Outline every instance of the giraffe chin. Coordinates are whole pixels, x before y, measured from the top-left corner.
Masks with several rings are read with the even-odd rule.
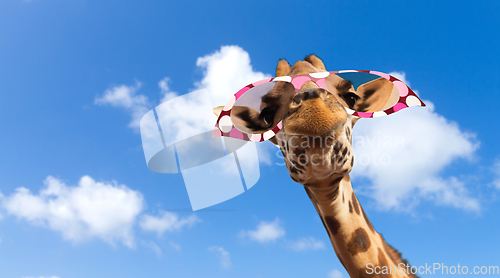
[[[301,183],[319,179],[326,179],[332,176],[343,176],[347,174],[351,171],[353,164],[353,157],[352,146],[342,130],[330,133],[326,136],[317,136],[295,135],[288,134],[282,131],[277,134],[277,140],[284,157],[284,161],[291,177],[295,182]]]

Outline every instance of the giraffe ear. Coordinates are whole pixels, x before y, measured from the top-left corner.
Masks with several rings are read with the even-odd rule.
[[[357,88],[356,93],[360,98],[354,106],[354,111],[365,112],[374,112],[387,109],[397,103],[399,96],[397,89],[392,82],[382,77],[377,79],[370,81],[361,85]]]
[[[255,109],[251,107],[245,106],[233,106],[231,113],[231,120],[236,128],[241,131],[246,133],[250,133],[259,134],[269,130],[274,127],[275,117],[276,111],[269,108],[265,108],[260,112]]]
[[[249,133],[262,133],[261,130],[265,131],[269,129],[267,125],[263,119],[260,119],[260,113],[256,110],[250,107],[240,106],[236,106],[232,107],[231,120],[237,129],[244,132]],[[213,109],[213,110],[217,117],[219,116],[224,106],[220,106]],[[269,139],[273,144],[278,145],[276,138],[274,136]]]
[[[218,117],[219,117],[224,107],[225,106],[219,106],[214,108],[213,109],[213,113]]]
[[[282,120],[295,89],[291,83],[279,81],[277,82],[269,82],[258,85],[250,89],[240,96],[235,102],[230,113],[231,120],[235,127],[239,130],[246,133],[261,134],[274,128]]]

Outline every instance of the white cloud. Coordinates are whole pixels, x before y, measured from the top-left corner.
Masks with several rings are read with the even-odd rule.
[[[192,92],[173,99],[171,101],[165,102],[156,108],[156,111],[163,133],[167,135],[165,139],[167,145],[171,144],[190,137],[198,135],[205,132],[211,132],[215,124],[216,118],[212,111],[212,106],[210,103],[210,98],[206,90],[205,91],[199,90],[201,91]]]
[[[140,94],[136,94],[141,87],[141,82],[136,82],[135,86],[120,85],[112,87],[104,92],[103,96],[95,98],[95,104],[100,105],[110,105],[116,107],[120,107],[125,109],[131,113],[132,120],[129,124],[130,127],[137,131],[139,127],[140,120],[145,113],[149,110],[149,103],[148,98],[144,95]]]
[[[160,88],[162,97],[160,101],[160,103],[162,103],[169,100],[174,98],[178,96],[178,93],[170,90],[170,88],[169,84],[171,81],[172,80],[168,77],[166,77],[164,78],[158,82],[158,87]]]
[[[307,238],[302,238],[296,241],[289,242],[288,246],[295,251],[298,252],[309,250],[317,250],[324,249],[325,247],[325,243],[312,237],[305,237]]]
[[[204,71],[204,77],[200,82],[196,82],[195,85],[197,89],[207,88],[211,96],[213,106],[225,105],[236,92],[243,87],[253,82],[272,77],[271,75],[256,71],[252,68],[249,54],[239,46],[231,45],[233,46],[222,46],[220,51],[201,57],[197,59],[196,65]]]
[[[466,210],[477,211],[481,209],[478,200],[471,195],[465,184],[453,176],[445,177],[441,175],[442,170],[453,162],[460,159],[472,159],[479,145],[473,134],[462,131],[457,123],[448,120],[434,111],[434,104],[429,101],[424,101],[428,106],[424,108],[414,107],[402,110],[392,115],[380,118],[361,120],[357,122],[353,132],[353,140],[355,155],[355,165],[352,172],[353,179],[366,178],[370,181],[370,185],[364,191],[375,199],[379,208],[409,210],[423,200],[430,200],[440,205],[450,206]],[[400,77],[405,80],[404,73],[399,73]]]
[[[240,237],[247,238],[260,243],[266,243],[273,242],[280,238],[284,237],[285,233],[286,233],[284,229],[281,225],[281,221],[277,218],[272,222],[261,221],[257,226],[256,230],[242,231],[239,235]]]
[[[208,89],[208,97],[204,99],[200,93],[183,95],[172,102],[165,103],[161,109],[157,110],[158,116],[164,130],[164,133],[175,134],[177,138],[186,138],[196,134],[211,131],[215,123],[216,118],[213,114],[212,109],[217,106],[225,105],[237,91],[248,84],[272,76],[253,70],[248,53],[238,46],[222,46],[220,50],[208,55],[198,58],[196,65],[203,71],[203,77],[201,81],[195,83],[195,90]],[[169,86],[170,78],[166,77],[160,81],[158,85],[161,91],[163,103],[180,95],[171,91]]]
[[[331,271],[328,274],[328,278],[343,278],[344,276],[339,270],[335,269]]]
[[[194,83],[196,90],[204,89],[208,89],[212,101],[210,111],[211,117],[207,119],[205,111],[200,111],[199,107],[205,106],[204,103],[199,103],[197,99],[189,99],[181,103],[176,103],[176,107],[169,107],[169,110],[175,110],[179,118],[174,119],[179,126],[194,128],[198,134],[206,131],[204,121],[209,121],[213,125],[215,118],[212,113],[211,109],[216,106],[225,105],[234,94],[245,85],[266,78],[270,78],[271,75],[253,70],[248,53],[238,46],[222,46],[220,50],[208,55],[198,58],[196,65],[203,71],[204,75],[201,81]],[[139,127],[140,120],[150,107],[148,99],[145,95],[136,93],[141,87],[141,82],[136,82],[135,86],[119,85],[106,90],[103,95],[95,99],[95,104],[100,105],[106,104],[127,109],[132,115],[132,121],[129,126],[135,129]],[[168,76],[159,81],[158,85],[161,95],[161,103],[179,96],[178,93],[171,91],[169,84],[171,80]]]
[[[232,265],[230,258],[230,254],[222,247],[216,246],[213,246],[208,248],[208,250],[212,252],[216,255],[219,260],[219,261],[221,268],[225,269],[229,269]]]
[[[192,215],[188,217],[183,218],[179,218],[177,214],[166,211],[162,211],[159,216],[143,215],[140,222],[140,226],[143,230],[158,233],[158,236],[161,236],[164,232],[169,231],[179,231],[186,226],[191,227],[196,223],[201,221],[196,215]]]
[[[63,238],[74,242],[78,242],[94,237],[99,238],[111,244],[118,241],[131,248],[135,247],[132,227],[143,206],[143,199],[142,194],[123,185],[119,185],[115,182],[97,182],[89,176],[83,176],[77,186],[68,186],[62,181],[49,175],[44,182],[46,186],[36,196],[27,189],[22,187],[16,189],[16,193],[4,198],[3,206],[9,214],[14,215],[33,224],[43,226],[62,233]]]

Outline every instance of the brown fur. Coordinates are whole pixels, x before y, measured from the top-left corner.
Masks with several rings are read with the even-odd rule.
[[[296,134],[310,136],[323,136],[338,125],[345,123],[346,119],[345,113],[340,113],[338,112],[344,109],[337,101],[331,101],[330,104],[325,102],[321,99],[316,98],[304,101],[300,107],[294,107],[288,111],[291,115],[285,118],[283,124],[285,133],[290,134]],[[332,106],[331,102],[334,102]]]

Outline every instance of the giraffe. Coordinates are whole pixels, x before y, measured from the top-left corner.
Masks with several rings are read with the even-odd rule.
[[[303,185],[306,192],[313,204],[326,230],[337,257],[351,277],[416,277],[409,272],[399,252],[392,248],[374,228],[361,206],[353,190],[349,174],[354,164],[354,158],[352,144],[352,129],[358,119],[347,113],[345,107],[355,105],[357,97],[345,92],[353,89],[352,84],[333,74],[328,82],[335,86],[327,86],[328,90],[320,88],[312,81],[305,82],[298,92],[288,90],[279,82],[262,98],[263,106],[273,108],[272,116],[264,115],[265,109],[256,117],[250,117],[248,113],[239,112],[241,123],[252,132],[282,121],[282,128],[270,141],[279,147],[283,155],[286,167],[292,180]],[[279,61],[276,70],[276,77],[322,72],[326,71],[324,64],[316,55],[309,55],[302,61],[297,61],[292,67],[284,58]],[[371,83],[371,90],[384,89],[387,83],[376,81]],[[213,109],[216,115],[220,114],[222,107],[218,107]]]

